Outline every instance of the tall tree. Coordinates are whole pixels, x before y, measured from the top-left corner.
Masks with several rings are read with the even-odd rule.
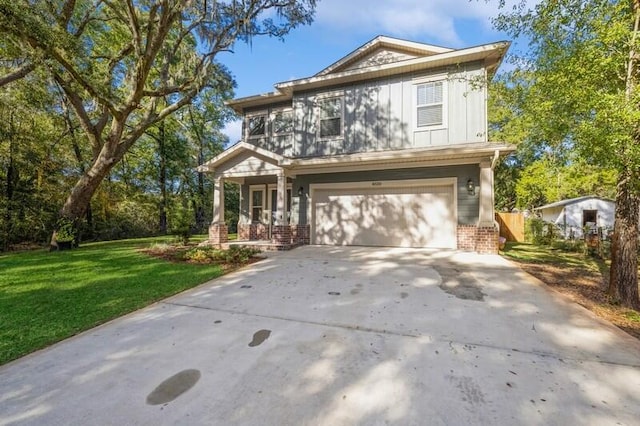
[[[75,184],[61,210],[60,215],[76,222],[83,215],[99,184],[147,129],[189,104],[204,88],[229,84],[230,76],[227,70],[215,60],[217,53],[231,49],[236,41],[247,41],[256,35],[284,36],[295,26],[311,23],[316,0],[41,0],[0,0],[0,36],[3,50],[13,56],[4,62],[12,65],[6,74],[0,77],[0,85],[8,84],[27,75],[35,69],[43,70],[63,91],[78,118],[92,151],[93,161]]]
[[[517,9],[504,10],[494,21],[497,28],[510,33],[514,38],[529,40],[529,49],[522,54],[520,63],[531,75],[531,89],[540,101],[540,110],[547,112],[536,120],[540,125],[554,130],[561,140],[587,162],[613,168],[617,173],[616,206],[609,291],[626,306],[640,309],[640,299],[638,295],[638,230],[640,203],[640,93],[637,86],[640,80],[639,60],[640,0],[623,1],[597,0],[542,0],[531,8],[524,0]]]

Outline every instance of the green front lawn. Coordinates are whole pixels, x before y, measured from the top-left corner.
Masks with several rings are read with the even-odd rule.
[[[171,263],[150,257],[139,252],[139,248],[148,247],[152,244],[173,241],[173,237],[161,237],[85,244],[81,248],[62,252],[50,252],[42,250],[18,253],[0,254],[0,365],[82,331],[197,285],[222,274],[221,266],[214,265],[196,265],[180,263]],[[193,241],[204,239],[194,236]]]
[[[518,261],[530,263],[541,263],[569,267],[578,267],[593,271],[602,271],[603,261],[586,255],[579,252],[571,252],[553,248],[548,246],[540,246],[529,243],[525,243],[507,242],[504,250],[501,254],[506,257]]]

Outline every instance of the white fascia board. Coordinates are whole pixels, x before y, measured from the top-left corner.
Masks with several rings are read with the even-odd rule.
[[[280,155],[248,143],[246,142],[240,142],[224,151],[212,159],[203,164],[196,169],[200,172],[214,172],[215,167],[244,151],[249,151],[270,159],[274,160],[274,163],[280,165],[286,158]]]
[[[352,61],[364,56],[368,53],[373,51],[380,46],[392,48],[399,50],[413,51],[426,53],[437,54],[454,51],[454,49],[437,46],[416,42],[394,38],[386,36],[378,36],[322,70],[314,76],[321,76],[326,75]]]
[[[440,54],[397,62],[341,72],[333,74],[318,76],[279,83],[275,85],[276,89],[283,93],[291,93],[295,90],[302,90],[343,83],[347,83],[377,77],[433,68],[486,59],[494,55],[496,62],[500,60],[511,43],[505,41],[471,48],[447,52]]]
[[[515,151],[515,147],[504,144],[483,143],[479,144],[467,144],[456,147],[417,149],[410,149],[391,151],[382,151],[315,158],[303,158],[293,159],[285,158],[281,165],[292,170],[300,171],[306,168],[314,168],[356,165],[363,165],[367,163],[395,163],[442,160],[471,159],[477,160],[484,159],[490,159],[497,151],[504,154]]]

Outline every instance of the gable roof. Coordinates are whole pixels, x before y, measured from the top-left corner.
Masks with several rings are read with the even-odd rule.
[[[196,168],[197,171],[202,172],[211,172],[218,166],[239,155],[244,152],[251,152],[265,158],[272,160],[275,165],[283,162],[284,157],[280,155],[267,150],[245,142],[238,142],[215,157]]]
[[[559,207],[563,207],[567,205],[573,204],[590,199],[597,199],[605,201],[614,203],[615,201],[610,199],[596,196],[584,196],[575,198],[563,200],[538,207],[534,208],[534,210],[539,210],[543,209]]]
[[[305,78],[287,81],[275,84],[275,92],[235,99],[227,103],[231,107],[239,113],[243,113],[245,108],[258,107],[278,102],[283,102],[291,100],[295,91],[310,90],[392,76],[404,73],[423,71],[440,67],[455,66],[466,62],[483,61],[489,78],[495,73],[511,43],[504,41],[456,50],[419,43],[379,36],[313,76]],[[384,60],[367,62],[367,58],[381,51],[382,49],[406,54],[397,61],[388,62]]]
[[[380,51],[392,51],[405,54],[414,57],[429,56],[452,51],[453,49],[421,43],[414,42],[380,35],[366,43],[347,55],[316,74],[314,76],[320,76],[345,70],[363,59]]]

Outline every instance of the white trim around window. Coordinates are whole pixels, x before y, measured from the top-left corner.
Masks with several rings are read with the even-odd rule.
[[[445,76],[433,76],[413,80],[412,95],[412,105],[413,127],[415,132],[442,129],[448,127],[448,82]]]
[[[345,99],[343,91],[327,93],[317,97],[315,101],[316,106],[317,126],[317,140],[329,140],[342,139],[344,136],[344,115],[345,107],[344,103]]]
[[[265,216],[267,204],[266,202],[267,192],[267,185],[249,185],[249,223],[265,223]],[[255,199],[258,203],[254,203],[254,193],[260,193],[260,200]],[[257,211],[254,214],[254,209]],[[257,216],[260,219],[256,219]]]
[[[282,108],[272,108],[270,115],[270,134],[275,137],[284,136],[292,134],[294,129],[294,112],[292,107],[284,107]]]
[[[267,110],[257,112],[249,113],[245,115],[245,127],[244,125],[246,139],[252,139],[263,138],[268,136],[269,117]]]

